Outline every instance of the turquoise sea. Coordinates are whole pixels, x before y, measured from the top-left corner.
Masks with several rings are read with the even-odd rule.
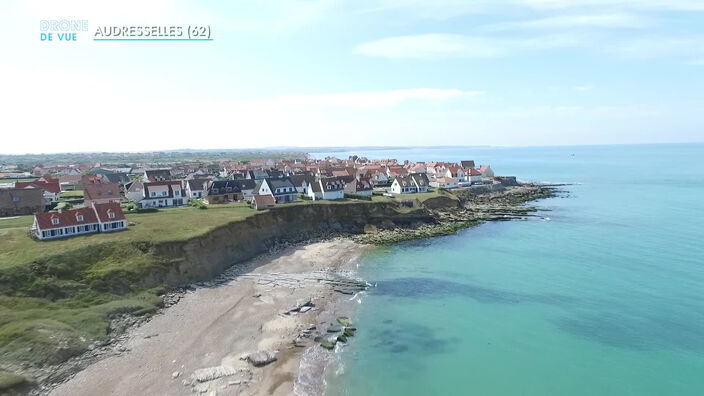
[[[362,300],[355,318],[359,326],[358,336],[339,353],[341,368],[328,374],[328,395],[704,395],[704,144],[589,146],[515,148],[410,149],[362,152],[370,158],[392,158],[428,161],[474,159],[478,164],[490,163],[498,175],[514,175],[523,180],[571,183],[563,197],[539,201],[542,219],[484,224],[455,235],[376,249],[360,262],[360,275],[376,285]],[[350,153],[319,153],[315,156],[333,155],[344,158]]]

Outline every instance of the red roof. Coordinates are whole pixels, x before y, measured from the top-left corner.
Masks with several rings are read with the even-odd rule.
[[[19,188],[23,189],[28,188],[41,188],[49,192],[55,193],[57,194],[61,192],[60,186],[58,182],[52,182],[48,183],[43,181],[37,181],[27,182],[15,182],[15,188]]]
[[[85,186],[84,191],[84,197],[86,200],[109,199],[115,199],[119,200],[121,198],[120,193],[120,185],[116,183],[97,183],[95,184],[89,184]]]
[[[64,210],[60,212],[54,212],[38,213],[35,216],[39,229],[44,230],[97,223],[99,222],[111,222],[125,219],[124,214],[119,203],[106,203],[104,204],[96,204],[92,207],[79,208],[75,209]],[[55,225],[51,220],[58,217],[59,223]],[[113,218],[108,217],[110,210],[115,214]],[[82,221],[79,221],[79,215],[83,216]]]
[[[48,212],[35,214],[35,218],[40,229],[45,230],[55,228],[97,223],[98,222],[96,214],[93,208],[88,207],[86,208],[82,208],[66,210],[59,212]],[[55,225],[51,221],[55,218],[59,218],[59,223]],[[83,221],[78,222],[78,215],[83,215]]]
[[[275,204],[275,200],[273,196],[271,195],[263,195],[255,194],[254,193],[253,198],[257,207],[261,207],[274,206]]]
[[[108,222],[126,219],[119,203],[112,203],[94,204],[95,211],[98,215],[100,222]],[[114,217],[112,218],[109,217],[109,212],[114,212]]]
[[[481,176],[481,172],[473,168],[471,168],[468,170],[468,174],[471,176]]]

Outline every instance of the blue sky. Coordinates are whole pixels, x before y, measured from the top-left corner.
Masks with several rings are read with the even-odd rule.
[[[0,69],[0,128],[3,132],[1,153],[80,151],[137,151],[183,148],[243,148],[277,146],[436,145],[544,145],[679,142],[704,141],[704,0],[520,0],[428,1],[394,0],[345,2],[324,0],[282,1],[139,1],[101,2],[85,1],[8,1],[0,3],[0,33],[4,38]],[[133,25],[211,25],[214,42],[92,42],[96,26]],[[39,21],[45,19],[89,19],[90,32],[80,33],[78,43],[40,42]]]

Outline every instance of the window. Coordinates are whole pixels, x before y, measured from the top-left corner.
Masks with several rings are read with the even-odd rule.
[[[84,220],[84,219],[83,215],[79,214],[76,217],[77,221],[79,222],[83,222]]]
[[[162,196],[166,196],[167,195],[167,191],[162,191]]]
[[[174,192],[175,196],[180,196],[180,192],[179,190],[175,190]]]
[[[108,217],[112,219],[113,218],[115,218],[115,216],[114,212],[110,211],[108,211]]]
[[[18,197],[13,197],[12,199],[13,203],[14,201],[15,203],[20,201],[20,198]]]
[[[53,225],[58,225],[59,223],[59,219],[57,218],[52,218],[52,220],[51,220]]]
[[[151,197],[155,197],[156,196],[156,192],[151,192],[150,195]]]

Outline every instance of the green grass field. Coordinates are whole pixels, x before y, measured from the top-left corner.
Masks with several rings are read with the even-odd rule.
[[[83,198],[84,195],[83,190],[75,190],[73,191],[64,191],[60,193],[60,198],[68,199],[71,198]]]

